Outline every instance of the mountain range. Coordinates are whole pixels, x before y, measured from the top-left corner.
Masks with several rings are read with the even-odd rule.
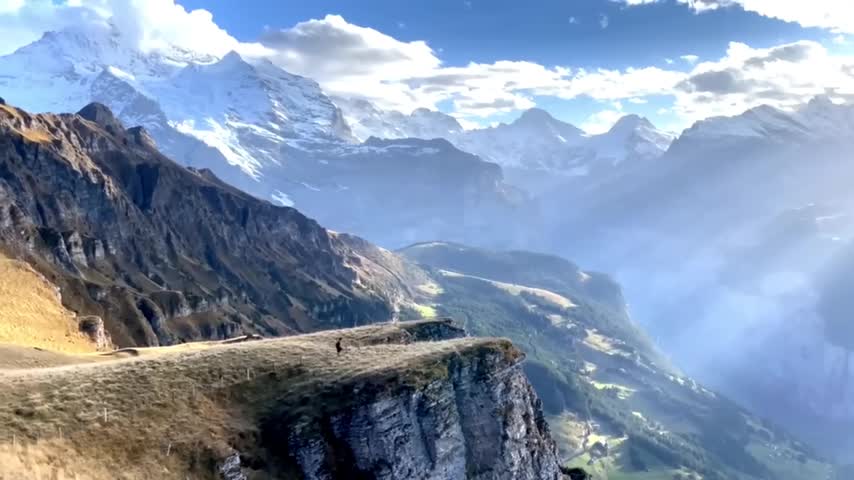
[[[345,118],[358,138],[445,138],[460,149],[477,155],[483,159],[501,165],[507,174],[509,181],[536,194],[546,185],[554,184],[556,178],[572,177],[595,178],[602,175],[609,175],[630,163],[651,161],[663,154],[674,139],[674,135],[657,129],[648,119],[635,115],[625,115],[607,132],[591,136],[575,126],[557,119],[543,109],[533,108],[524,112],[512,123],[477,129],[465,130],[455,118],[437,111],[418,109],[407,115],[394,111],[384,111],[364,100],[342,99],[332,99],[342,108]]]

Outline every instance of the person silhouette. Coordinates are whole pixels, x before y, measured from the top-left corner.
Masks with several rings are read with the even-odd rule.
[[[340,356],[341,353],[343,349],[341,342],[342,343],[343,338],[338,338],[335,345],[337,353]]]

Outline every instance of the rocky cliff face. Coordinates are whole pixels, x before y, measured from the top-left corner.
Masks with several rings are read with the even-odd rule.
[[[554,444],[543,416],[540,403],[518,364],[520,353],[495,351],[490,347],[476,352],[464,347],[461,355],[447,358],[447,375],[427,383],[420,389],[386,392],[367,389],[358,393],[363,399],[350,408],[331,412],[318,418],[279,422],[280,418],[273,419],[271,437],[286,439],[290,467],[300,471],[308,480],[325,480],[337,478],[391,479],[500,479],[533,480],[560,478]]]
[[[224,338],[248,331],[274,335],[356,325],[393,318],[393,305],[406,295],[397,291],[399,283],[350,247],[345,239],[333,235],[294,209],[277,207],[229,187],[207,171],[182,168],[160,154],[142,128],[126,130],[107,108],[94,103],[75,115],[34,115],[7,105],[0,105],[0,249],[33,265],[63,290],[63,302],[77,314],[101,316],[110,337],[119,346],[166,344],[200,338]]]

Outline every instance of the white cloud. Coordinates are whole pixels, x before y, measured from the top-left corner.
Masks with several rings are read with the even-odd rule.
[[[613,0],[615,1],[626,4],[632,6],[648,4],[656,3],[656,2],[660,0]]]
[[[600,14],[599,21],[600,27],[603,29],[607,29],[610,24],[610,20],[607,14]]]
[[[316,79],[328,92],[339,95],[359,95],[378,102],[382,107],[408,109],[436,104],[437,96],[426,92],[424,98],[418,98],[402,81],[408,78],[431,73],[440,67],[441,62],[429,45],[423,41],[403,42],[374,29],[353,25],[338,15],[328,15],[324,18],[302,22],[289,29],[266,31],[259,40],[271,53],[271,60],[288,71]]]
[[[176,46],[205,53],[220,55],[241,47],[240,43],[215,23],[210,12],[200,9],[188,11],[173,0],[69,0],[63,3],[56,3],[52,0],[0,0],[0,27],[3,33],[0,37],[0,54],[8,53],[35,40],[44,32],[93,22],[104,23],[108,21],[116,25],[123,34],[125,40],[145,50]]]
[[[686,5],[699,13],[729,7],[738,6],[747,11],[753,12],[763,16],[789,22],[797,23],[804,27],[816,27],[838,32],[854,33],[854,3],[850,0],[695,0],[676,0],[680,3]],[[614,0],[630,6],[634,6],[661,2],[665,0]]]
[[[693,66],[691,72],[655,67],[615,69],[573,69],[565,67],[548,67],[529,61],[500,61],[493,63],[471,63],[464,66],[444,67],[436,53],[425,42],[403,42],[375,30],[350,24],[340,17],[332,16],[302,23],[289,30],[268,33],[263,40],[266,46],[276,51],[275,61],[287,69],[315,78],[329,91],[338,95],[363,97],[376,102],[383,108],[409,111],[419,106],[434,107],[440,101],[451,101],[455,115],[475,121],[491,115],[532,107],[535,95],[569,99],[586,97],[605,102],[627,101],[638,105],[652,95],[673,98],[672,112],[682,124],[712,115],[737,113],[764,102],[779,108],[791,108],[817,94],[829,91],[842,95],[852,87],[852,74],[843,67],[849,63],[845,58],[831,55],[817,42],[800,42],[767,49],[754,49],[744,44],[732,43],[725,57],[713,62],[701,62],[694,54],[680,57]],[[603,129],[620,109],[615,107],[587,120],[592,130]]]
[[[600,69],[593,71],[580,69],[547,86],[542,87],[536,90],[539,94],[550,95],[566,99],[570,99],[585,96],[598,100],[618,100],[670,92],[684,77],[685,73],[652,67],[636,68],[630,67],[624,70],[614,70]]]
[[[287,70],[316,79],[328,92],[342,96],[359,96],[376,102],[381,108],[408,111],[418,107],[434,107],[440,101],[451,100],[457,115],[480,117],[532,107],[534,95],[548,95],[568,99],[586,95],[599,100],[616,100],[643,96],[659,92],[663,88],[674,88],[685,74],[653,68],[617,70],[572,70],[560,67],[549,68],[533,62],[521,61],[500,61],[488,64],[474,63],[457,67],[443,67],[435,51],[425,42],[403,42],[376,30],[351,24],[339,16],[330,15],[322,19],[303,22],[289,29],[266,32],[260,42],[274,53],[272,60]]]
[[[21,9],[24,5],[24,0],[0,0],[0,14],[7,14],[14,13]]]
[[[574,16],[570,16],[568,20],[569,23],[572,24],[578,24],[580,23],[578,19]]]
[[[841,32],[854,33],[854,2],[847,0],[821,0],[799,1],[767,0],[693,0],[694,4],[700,4],[700,8],[715,8],[737,4],[746,10],[768,17],[799,24],[804,27],[816,27]]]
[[[188,11],[173,0],[83,0],[83,3],[104,3],[112,11],[113,19],[122,32],[135,31],[140,47],[144,49],[159,49],[175,45],[197,51],[221,55],[238,48],[239,42],[216,24],[211,13],[202,9]]]
[[[832,39],[833,43],[837,44],[838,45],[844,45],[848,44],[848,40],[846,36],[842,34],[838,34],[840,35],[837,35]]]
[[[854,93],[854,57],[833,55],[821,44],[809,40],[763,49],[756,49],[741,43],[731,43],[725,56],[718,61],[699,63],[676,88],[674,112],[686,121],[697,120],[715,115],[734,115],[753,107],[764,104],[783,109],[792,109],[806,102],[817,94],[828,94],[842,98],[850,98]]]
[[[26,2],[19,0],[0,0],[0,55],[9,53],[37,39],[47,30],[58,29],[81,22],[80,14],[89,11],[66,6],[56,6],[49,0],[33,0]]]
[[[590,134],[600,134],[609,131],[619,119],[623,117],[626,114],[620,109],[610,109],[598,112],[588,117],[580,126],[584,131]]]

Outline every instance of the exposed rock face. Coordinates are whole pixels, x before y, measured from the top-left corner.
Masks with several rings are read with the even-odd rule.
[[[416,342],[423,341],[436,341],[447,340],[465,337],[467,334],[465,330],[455,325],[451,319],[443,319],[414,323],[408,330],[412,340]]]
[[[406,293],[395,291],[401,283],[348,245],[348,238],[333,235],[295,210],[273,206],[224,184],[208,172],[187,170],[159,154],[142,129],[126,131],[106,107],[93,103],[76,115],[33,115],[10,106],[0,106],[0,247],[24,258],[64,291],[63,303],[78,314],[101,316],[106,330],[118,346],[166,344],[201,338],[226,338],[247,332],[271,336],[390,320],[393,316],[393,302]]]
[[[509,352],[485,348],[440,360],[447,368],[447,375],[415,389],[378,389],[369,384],[357,387],[352,394],[359,399],[349,407],[330,411],[320,416],[290,420],[287,416],[275,418],[266,425],[266,438],[287,444],[278,446],[283,468],[308,480],[329,480],[343,478],[395,480],[414,479],[470,479],[545,480],[562,478],[555,446],[543,415],[540,402],[519,366],[523,355],[512,347]]]
[[[100,317],[94,316],[83,316],[78,319],[79,330],[95,343],[96,347],[99,351],[104,351],[110,349],[112,346],[112,342],[105,330],[103,321]]]
[[[239,454],[235,453],[226,458],[218,468],[218,472],[220,480],[247,480],[248,478],[241,468],[241,462]]]

